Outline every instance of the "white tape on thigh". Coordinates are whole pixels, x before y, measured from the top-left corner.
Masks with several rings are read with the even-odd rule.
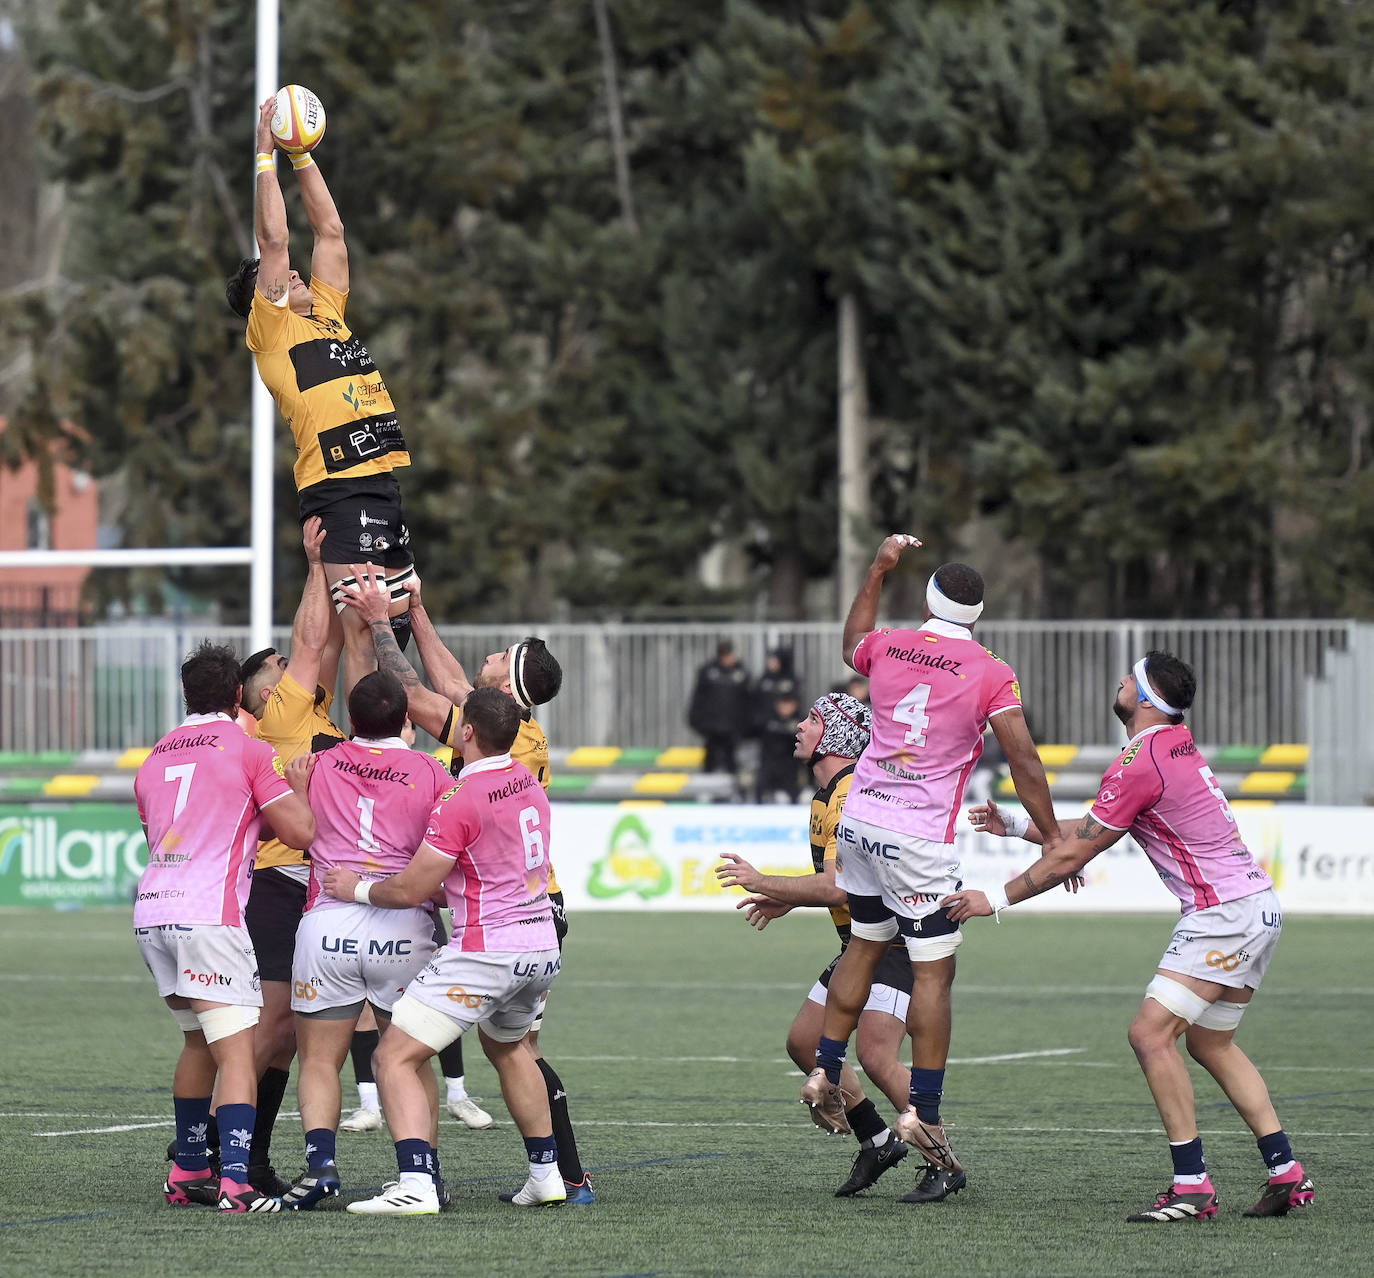
[[[181,1030],[187,1033],[199,1031],[201,1027],[198,1014],[189,1008],[170,1008],[171,1012]]]
[[[347,606],[346,598],[342,591],[342,587],[357,585],[357,579],[352,574],[338,580],[331,585],[331,594],[337,614],[342,614]]]
[[[1207,1008],[1193,1023],[1201,1027],[1221,1031],[1232,1031],[1237,1028],[1249,1003],[1241,1003],[1219,1000]]]
[[[962,943],[963,935],[961,930],[942,936],[926,938],[918,936],[904,938],[910,959],[914,962],[922,962],[937,961],[953,955]]]
[[[412,565],[385,578],[385,585],[393,602],[407,598],[409,593],[404,587],[407,582],[418,577]]]
[[[898,930],[898,925],[895,917],[890,917],[880,923],[867,923],[851,920],[851,935],[858,939],[874,941],[890,941],[896,937]]]
[[[391,1021],[394,1026],[437,1052],[442,1050],[461,1036],[464,1027],[450,1017],[429,1007],[409,994],[403,994],[392,1009]]]
[[[237,1006],[220,1006],[195,1014],[208,1044],[224,1039],[256,1025],[259,1020],[259,1009],[255,1007]]]
[[[1210,1006],[1205,999],[1178,981],[1156,974],[1147,987],[1145,994],[1147,998],[1152,998],[1166,1009],[1190,1024],[1196,1023]]]

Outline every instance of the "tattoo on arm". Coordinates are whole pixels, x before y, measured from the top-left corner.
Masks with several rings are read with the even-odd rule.
[[[420,681],[415,671],[399,648],[389,621],[373,621],[370,625],[379,668],[397,677],[407,688],[419,686]]]
[[[1075,837],[1091,842],[1103,833],[1106,828],[1092,818],[1090,814],[1085,816],[1078,826],[1075,831]]]
[[[1028,890],[1032,894],[1036,894],[1038,889],[1032,877],[1029,868],[1023,872],[1022,878]]]
[[[285,294],[286,290],[286,284],[281,282],[273,281],[267,284],[263,290],[265,296],[271,301],[275,302]]]
[[[1037,885],[1028,868],[1023,874],[1023,881],[1032,895],[1036,895],[1049,890],[1064,882],[1066,876],[1052,872],[1047,873],[1044,885]]]

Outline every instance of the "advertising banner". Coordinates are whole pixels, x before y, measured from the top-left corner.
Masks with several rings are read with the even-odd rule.
[[[131,804],[0,805],[0,906],[27,905],[132,904],[135,886],[148,860],[148,848],[136,810]]]
[[[723,851],[737,853],[765,874],[810,873],[807,806],[694,804],[626,805],[555,803],[550,856],[569,909],[729,910],[744,893],[721,889],[713,873]],[[125,805],[79,803],[0,806],[0,906],[52,906],[129,904],[147,859],[147,846],[134,807]],[[1251,807],[1238,804],[1234,810],[1244,841],[1274,880],[1286,913],[1374,914],[1374,830],[1367,809],[1324,808],[1293,803]],[[1060,889],[1015,907],[1020,911],[1066,911],[1177,913],[1176,902],[1129,836],[1088,864],[1084,889],[1075,897]],[[977,835],[966,826],[958,831],[956,846],[965,885],[987,889],[1007,881],[1038,856],[1037,848],[1020,840]],[[1060,814],[1074,820],[1083,810],[1077,806]]]

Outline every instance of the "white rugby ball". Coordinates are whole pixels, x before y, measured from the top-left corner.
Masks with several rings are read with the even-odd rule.
[[[275,109],[271,123],[272,132],[287,153],[299,154],[312,150],[324,135],[326,124],[325,110],[318,96],[303,86],[292,84],[279,89],[276,95]]]

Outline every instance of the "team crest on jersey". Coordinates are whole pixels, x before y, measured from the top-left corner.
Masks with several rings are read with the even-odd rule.
[[[1104,781],[1100,789],[1098,796],[1098,801],[1105,804],[1109,804],[1119,799],[1121,794],[1120,788],[1113,781]]]
[[[1017,702],[1021,704],[1022,697],[1019,680],[1013,680],[1011,687],[1012,694]]]

